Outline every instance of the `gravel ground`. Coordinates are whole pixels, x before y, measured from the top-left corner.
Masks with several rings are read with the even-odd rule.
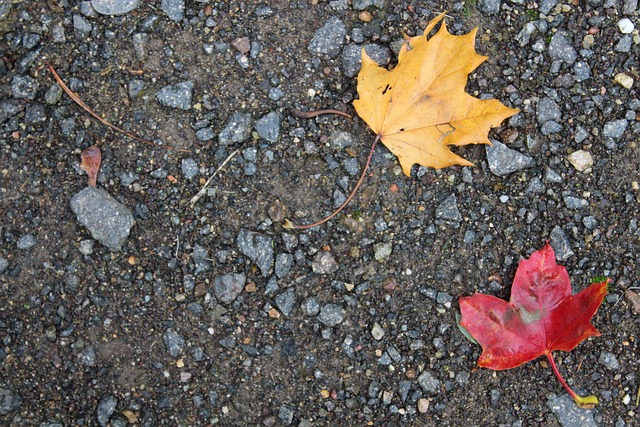
[[[0,2],[0,424],[16,426],[295,425],[638,426],[640,275],[638,113],[639,45],[638,0],[524,1],[301,0],[226,2],[211,0],[72,0]],[[478,25],[477,49],[490,58],[470,77],[467,90],[481,98],[495,98],[522,111],[492,132],[493,147],[465,147],[456,151],[477,165],[437,171],[415,167],[411,178],[404,176],[395,158],[380,145],[362,190],[343,214],[327,224],[301,233],[284,230],[283,219],[304,223],[321,218],[345,199],[363,167],[373,136],[361,120],[327,115],[306,121],[289,115],[289,109],[337,108],[351,113],[362,45],[381,63],[394,63],[403,32],[414,36],[441,10],[448,10],[450,31],[462,35]],[[579,292],[600,274],[612,277],[610,292],[593,321],[603,335],[584,342],[574,352],[555,354],[561,371],[579,392],[598,395],[602,403],[592,411],[577,410],[542,359],[504,373],[474,368],[481,348],[467,341],[456,327],[457,299],[477,291],[507,298],[518,261],[540,247],[549,239]],[[47,61],[88,105],[120,128],[184,151],[154,148],[114,132],[92,119],[63,93],[46,67]],[[103,162],[97,189],[88,189],[79,162],[81,150],[97,143]],[[203,196],[194,205],[190,201],[216,172]]]

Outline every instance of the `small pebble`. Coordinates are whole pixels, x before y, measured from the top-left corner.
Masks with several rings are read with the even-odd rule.
[[[625,34],[629,34],[633,32],[634,29],[634,25],[632,21],[628,18],[624,18],[619,21],[618,22],[618,27],[621,33]]]
[[[593,165],[594,161],[592,156],[589,151],[582,150],[578,150],[567,156],[567,159],[574,168],[580,172],[586,172],[590,171]]]

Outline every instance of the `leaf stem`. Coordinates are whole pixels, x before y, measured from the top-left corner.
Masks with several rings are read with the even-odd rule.
[[[292,223],[288,220],[285,220],[284,226],[285,228],[302,230],[314,227],[322,224],[326,222],[335,216],[344,209],[344,208],[351,200],[361,185],[364,179],[370,165],[374,152],[375,148],[380,138],[378,134],[373,142],[370,152],[368,156],[367,161],[360,177],[354,188],[346,200],[332,213],[328,216],[321,220],[310,224],[302,225],[296,225]]]
[[[560,373],[554,361],[552,351],[547,351],[546,356],[550,363],[554,373],[558,379],[565,389],[574,400],[579,407],[585,409],[590,409],[595,407],[599,403],[596,396],[589,396],[583,397],[574,392],[564,379]]]

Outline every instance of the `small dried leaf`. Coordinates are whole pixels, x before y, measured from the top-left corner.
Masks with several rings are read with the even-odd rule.
[[[99,171],[101,163],[101,152],[99,148],[94,145],[82,151],[81,157],[81,163],[80,167],[87,173],[88,177],[88,181],[87,185],[95,187],[97,178]]]

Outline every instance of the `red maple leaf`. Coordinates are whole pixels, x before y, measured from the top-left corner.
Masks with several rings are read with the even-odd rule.
[[[593,284],[578,294],[573,295],[568,273],[563,266],[557,265],[552,247],[547,243],[544,248],[533,253],[530,258],[521,261],[516,272],[509,302],[489,295],[479,294],[460,298],[461,324],[482,347],[483,351],[478,361],[478,366],[496,370],[511,369],[545,354],[559,380],[580,407],[592,407],[599,402],[595,396],[581,397],[572,390],[561,376],[551,354],[553,350],[571,351],[586,338],[601,335],[590,322],[606,294],[607,280]]]

